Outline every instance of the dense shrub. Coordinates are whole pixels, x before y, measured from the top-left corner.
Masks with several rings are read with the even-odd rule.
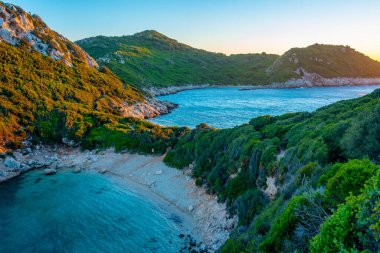
[[[191,164],[195,165],[193,175],[199,184],[205,185],[210,192],[218,194],[220,200],[225,200],[231,212],[239,215],[240,225],[249,228],[241,233],[238,227],[221,252],[294,252],[309,252],[309,240],[319,233],[320,226],[345,199],[350,194],[357,197],[367,180],[375,174],[379,166],[372,163],[378,161],[377,115],[380,102],[380,89],[368,95],[357,99],[338,102],[320,109],[313,113],[296,113],[273,117],[264,116],[252,120],[247,124],[231,129],[216,130],[203,125],[187,133],[166,156],[165,161],[170,165],[182,168]],[[261,201],[260,194],[267,186],[267,177],[274,177],[278,192],[271,202]],[[356,160],[349,159],[366,157],[368,159]],[[374,243],[371,237],[367,243]],[[258,206],[251,206],[256,202]]]
[[[365,188],[360,195],[347,197],[345,204],[341,205],[335,213],[328,219],[324,223],[321,228],[320,234],[313,238],[311,242],[311,252],[379,252],[380,248],[380,191],[380,173],[378,172],[376,176],[372,177],[366,184]]]
[[[363,187],[365,182],[371,177],[379,170],[380,170],[380,166],[375,165],[368,160],[351,160],[343,165],[339,163],[335,165],[329,173],[324,176],[329,178],[326,183],[325,195],[329,202],[335,206],[338,204],[343,202],[347,196],[351,195],[358,195]]]

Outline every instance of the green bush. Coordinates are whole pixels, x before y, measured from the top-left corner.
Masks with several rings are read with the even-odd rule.
[[[359,194],[364,185],[364,183],[378,171],[380,167],[372,163],[368,160],[350,160],[349,162],[342,164],[336,164],[333,168],[331,172],[326,176],[331,177],[327,180],[325,194],[327,201],[335,206],[338,204],[343,202],[345,198],[351,194],[355,196]]]
[[[379,242],[380,238],[380,171],[376,176],[372,177],[366,184],[364,191],[360,195],[356,196],[351,195],[347,198],[346,203],[340,206],[337,210],[321,227],[320,234],[314,237],[311,241],[311,252],[379,252],[380,248]]]

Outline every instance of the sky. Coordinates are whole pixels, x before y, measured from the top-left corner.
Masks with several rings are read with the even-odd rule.
[[[129,35],[146,30],[155,30],[181,42],[197,48],[229,54],[242,53],[258,53],[263,52],[281,54],[293,47],[304,47],[315,43],[348,45],[365,54],[380,61],[380,0],[4,0],[20,6],[29,12],[40,15],[49,26],[72,41],[99,35],[112,36]]]

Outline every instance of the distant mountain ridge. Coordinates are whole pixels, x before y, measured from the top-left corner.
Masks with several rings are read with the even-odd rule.
[[[266,54],[241,54],[227,56],[223,54],[210,52],[190,47],[153,30],[148,30],[131,36],[113,37],[100,36],[81,40],[76,43],[82,47],[103,66],[107,66],[124,80],[134,84],[139,87],[162,87],[192,84],[199,85],[203,84],[242,85],[264,85],[274,83],[284,83],[292,81],[289,85],[313,86],[313,79],[317,80],[314,85],[323,86],[324,81],[329,85],[348,84],[359,80],[327,80],[323,78],[380,78],[380,63],[347,46],[340,46],[315,44],[305,48],[293,48],[282,55]],[[372,84],[370,79],[357,84]],[[311,82],[308,74],[313,74]]]
[[[256,80],[257,84],[265,81],[266,77],[266,70],[278,57],[277,55],[267,54],[256,54],[234,55],[229,56],[219,53],[214,53],[203,50],[193,48],[169,38],[155,31],[149,30],[131,36],[113,37],[100,36],[77,41],[76,43],[83,48],[103,66],[107,66],[122,79],[140,87],[158,86],[162,87],[174,85],[195,84],[247,84]]]

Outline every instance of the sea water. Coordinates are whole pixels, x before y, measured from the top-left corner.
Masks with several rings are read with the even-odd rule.
[[[268,89],[242,90],[239,88],[211,88],[190,90],[171,95],[156,97],[160,100],[166,100],[180,105],[179,107],[168,114],[151,119],[150,121],[164,126],[187,126],[192,128],[201,123],[205,123],[214,127],[221,128],[228,128],[248,122],[252,118],[263,115],[280,115],[286,113],[304,111],[312,112],[321,107],[328,105],[337,101],[359,97],[369,93],[380,87],[380,85],[376,86],[331,87],[327,88],[309,88],[287,89]]]
[[[171,220],[169,214],[141,198],[113,180],[97,173],[85,172],[78,174],[68,171],[61,171],[57,174],[52,176],[46,176],[40,171],[31,171],[0,185],[0,253],[37,253],[41,252],[78,253],[108,252],[113,253],[124,252],[178,252],[182,245],[179,229],[175,221]]]

